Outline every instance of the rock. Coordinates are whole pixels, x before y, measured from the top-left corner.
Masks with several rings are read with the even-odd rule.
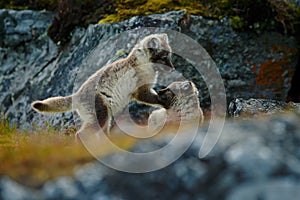
[[[45,184],[42,189],[44,198],[47,199],[82,199],[81,192],[80,192],[78,187],[73,179],[69,177],[61,177],[54,181],[50,181]]]
[[[252,98],[248,99],[238,98],[236,99],[231,101],[229,105],[229,112],[232,116],[237,117],[255,117],[259,116],[272,115],[290,111],[298,109],[300,109],[300,104],[291,102],[287,103],[282,101],[271,100],[267,99],[256,99]]]
[[[266,181],[250,182],[252,183],[243,184],[237,188],[233,191],[231,193],[226,199],[229,200],[234,200],[243,199],[247,200],[258,199],[270,200],[293,199],[298,199],[300,196],[300,183],[292,178],[283,178],[281,179],[277,179]]]
[[[39,89],[33,89],[31,85],[38,84],[37,80],[43,81],[50,73],[52,62],[58,55],[58,49],[52,42],[46,34],[47,27],[51,22],[54,16],[53,13],[42,11],[26,11],[0,10],[0,25],[2,25],[0,33],[4,37],[0,37],[0,63],[1,67],[0,72],[0,89],[1,93],[0,102],[4,102],[0,106],[0,110],[5,113],[15,122],[19,120],[25,122],[21,124],[25,126],[29,126],[29,122],[30,116],[30,111],[29,107],[31,99],[38,93]],[[44,71],[42,76],[40,71]]]
[[[21,185],[12,180],[8,177],[2,177],[0,183],[0,199],[7,200],[36,200],[41,198],[40,193],[40,192],[34,190]]]
[[[199,161],[196,157],[189,157],[183,162],[176,163],[174,166],[174,171],[177,178],[182,184],[186,190],[191,190],[196,189],[195,186],[199,184],[201,184],[201,180],[204,179],[208,169],[206,169],[205,165]]]
[[[225,154],[225,158],[230,166],[231,166],[231,170],[237,170],[237,173],[241,174],[242,178],[264,179],[277,171],[280,164],[273,159],[276,158],[276,152],[272,152],[270,148],[266,147],[262,144],[264,142],[261,138],[257,137],[253,137],[248,139],[250,140],[240,142],[231,146]]]
[[[34,40],[38,40],[40,36],[45,34],[47,27],[46,25],[51,23],[53,19],[54,15],[53,13],[45,11],[36,11],[36,12],[28,10],[17,11],[11,10],[0,10],[0,32],[1,36],[0,42],[0,46],[8,47],[13,48],[11,47],[16,47],[20,45],[24,47],[24,43],[30,42]]]
[[[103,183],[104,181],[104,177],[108,175],[109,171],[98,163],[89,163],[91,164],[87,164],[76,171],[74,175],[76,180],[80,186],[83,190],[85,194],[92,194],[98,191],[99,191],[100,187],[99,186],[103,184],[104,185],[104,188],[102,185],[101,190],[102,193],[107,192],[104,184]]]
[[[185,11],[178,11],[148,16],[137,16],[123,22],[108,24],[101,24],[91,25],[86,29],[77,29],[73,34],[70,43],[61,49],[53,43],[46,34],[46,30],[56,14],[42,11],[24,11],[0,10],[0,20],[2,27],[0,33],[3,37],[0,47],[0,90],[1,94],[0,99],[0,109],[11,119],[12,123],[16,123],[22,128],[32,129],[32,123],[39,127],[44,127],[48,125],[62,127],[77,126],[79,122],[77,114],[68,113],[52,115],[43,115],[36,113],[30,109],[30,103],[35,100],[54,96],[72,94],[90,75],[103,66],[125,56],[136,42],[137,38],[154,32],[159,29],[146,30],[136,33],[132,30],[143,27],[157,27],[179,31],[201,44],[214,60],[223,79],[227,94],[227,101],[237,97],[250,98],[264,98],[282,100],[286,98],[297,59],[296,43],[294,38],[273,32],[257,34],[251,33],[237,33],[230,27],[228,19],[216,20],[206,19],[200,16],[191,16],[187,19]],[[200,91],[201,107],[210,108],[210,96],[208,89],[216,85],[206,85],[205,81],[190,63],[175,55],[173,57],[176,69],[185,77],[194,81]],[[183,41],[181,45],[173,46],[174,48],[197,57],[198,51],[184,51],[185,45]],[[172,74],[167,81],[178,78],[177,74]],[[121,34],[115,41],[117,35],[131,29],[130,34]],[[175,41],[172,36],[169,41]],[[165,80],[165,76],[158,79]],[[146,112],[142,111],[141,116]]]

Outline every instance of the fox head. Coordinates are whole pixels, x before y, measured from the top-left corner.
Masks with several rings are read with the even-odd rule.
[[[168,67],[173,70],[175,68],[174,67],[171,61],[171,55],[172,51],[170,46],[169,43],[167,34],[153,34],[148,36],[143,39],[136,45],[135,49],[137,56],[137,58],[143,60],[141,63],[151,62],[152,63],[161,64]]]
[[[165,107],[166,108],[172,107],[174,105],[179,103],[184,104],[193,104],[193,105],[198,103],[198,94],[199,94],[198,90],[192,81],[181,81],[179,82],[174,82],[170,84],[167,88],[162,89],[157,92],[160,100]],[[192,101],[190,100],[195,100],[195,102],[189,102],[187,101]]]

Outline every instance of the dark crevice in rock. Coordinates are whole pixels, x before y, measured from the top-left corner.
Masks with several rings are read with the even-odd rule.
[[[32,80],[33,80],[41,74],[39,73],[43,73],[46,68],[56,60],[57,60],[57,57],[53,57],[52,59],[46,62],[44,66],[39,69],[40,70],[36,72],[31,79]]]
[[[297,65],[295,73],[294,74],[291,83],[291,87],[288,93],[287,102],[292,101],[298,103],[300,103],[300,56],[299,54]],[[298,53],[300,54],[300,52]]]

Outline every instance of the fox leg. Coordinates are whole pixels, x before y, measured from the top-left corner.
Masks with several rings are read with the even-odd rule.
[[[76,134],[76,141],[81,140],[85,140],[92,136],[96,136],[96,138],[98,134],[99,136],[99,132],[101,128],[97,123],[96,121],[93,123],[84,123],[80,129]]]
[[[137,101],[152,105],[154,104],[159,105],[160,105],[160,103],[159,98],[156,92],[152,89],[150,84],[146,84],[142,86],[138,88],[138,89],[134,94],[133,92],[133,96]]]

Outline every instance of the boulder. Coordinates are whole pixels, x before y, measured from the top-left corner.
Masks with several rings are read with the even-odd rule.
[[[33,125],[40,126],[48,125],[61,127],[66,126],[78,125],[78,118],[76,114],[67,113],[52,115],[42,115],[30,110],[30,103],[35,100],[42,99],[53,96],[62,96],[71,94],[92,74],[103,66],[127,55],[130,50],[140,37],[158,31],[162,31],[161,28],[179,31],[199,43],[208,53],[215,63],[222,77],[226,90],[227,101],[229,101],[237,97],[250,98],[264,98],[280,100],[285,99],[290,86],[291,78],[295,69],[297,58],[296,42],[293,37],[284,35],[274,32],[266,32],[258,34],[249,32],[235,32],[231,27],[228,19],[216,20],[206,19],[200,16],[187,16],[185,11],[176,11],[163,14],[147,16],[137,16],[123,22],[108,24],[92,24],[86,29],[79,28],[73,33],[70,43],[64,47],[58,46],[52,42],[46,34],[46,30],[55,14],[42,11],[23,11],[1,10],[0,15],[2,26],[1,31],[0,62],[1,68],[0,87],[1,95],[0,100],[1,104],[0,110],[11,119],[12,123],[16,123],[23,128],[29,128]],[[176,70],[182,74],[185,78],[194,81],[200,91],[201,106],[207,110],[210,106],[210,95],[207,88],[213,88],[215,84],[207,85],[201,74],[196,72],[193,63],[174,55],[173,57]],[[187,51],[183,41],[182,46],[172,47],[187,53],[197,56],[198,51]],[[158,27],[151,30],[133,32],[144,27]],[[131,30],[130,34],[123,34],[124,32]],[[175,38],[170,38],[171,43]]]
[[[252,117],[256,117],[261,116],[261,117],[269,115],[273,115],[300,109],[300,104],[291,102],[287,103],[283,101],[279,101],[267,99],[259,99],[249,98],[251,99],[236,98],[230,102],[228,109],[229,113],[230,114],[235,117],[247,118]]]

